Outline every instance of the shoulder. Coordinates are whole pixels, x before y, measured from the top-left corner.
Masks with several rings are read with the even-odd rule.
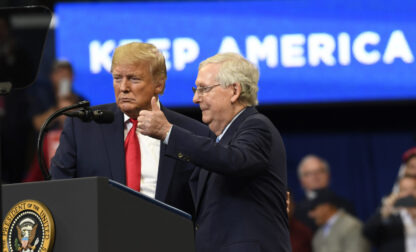
[[[277,129],[271,121],[264,115],[260,113],[253,107],[248,107],[236,120],[236,124],[238,125],[238,131],[242,132],[243,131],[257,132],[261,133],[262,132],[270,137],[271,136],[279,136],[280,134]]]
[[[104,104],[93,106],[92,105],[91,109],[96,110],[98,109],[103,110],[109,110],[114,112],[119,110],[119,108],[118,108],[116,103],[107,103],[109,104]]]
[[[349,230],[352,231],[357,229],[361,229],[362,225],[362,222],[358,219],[350,214],[343,211],[340,216],[340,222],[345,229],[345,230]]]

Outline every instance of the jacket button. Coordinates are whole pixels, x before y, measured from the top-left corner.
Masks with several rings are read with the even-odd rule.
[[[178,155],[177,155],[179,159],[182,159],[184,155],[182,153],[178,153]]]
[[[199,227],[199,225],[197,223],[195,226],[195,231],[198,231]]]

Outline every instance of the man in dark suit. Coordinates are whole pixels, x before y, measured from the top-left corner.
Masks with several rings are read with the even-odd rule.
[[[166,78],[166,70],[164,57],[153,45],[142,43],[132,43],[116,48],[112,61],[113,84],[117,103],[97,106],[99,109],[112,111],[114,115],[114,122],[110,124],[85,123],[77,119],[67,118],[61,137],[59,147],[51,164],[51,174],[54,179],[93,176],[104,176],[124,184],[148,196],[159,200],[192,214],[195,213],[188,181],[193,169],[191,165],[165,155],[167,146],[160,141],[137,133],[137,127],[133,127],[140,111],[150,109],[152,96],[156,99],[164,90]],[[157,104],[170,120],[194,133],[209,136],[210,132],[208,128],[201,123],[163,107],[158,101]],[[135,143],[135,149],[131,147],[130,143]]]
[[[257,94],[259,73],[255,66],[239,55],[232,53],[216,54],[200,64],[193,101],[199,105],[202,111],[202,119],[217,136],[216,140],[197,135],[167,119],[156,105],[156,100],[152,99],[152,111],[141,111],[138,119],[140,133],[164,140],[167,145],[166,154],[184,161],[192,163],[198,166],[191,178],[191,187],[196,207],[195,231],[197,252],[248,252],[262,251],[267,252],[290,252],[290,244],[286,206],[286,166],[285,151],[281,136],[271,121],[254,108],[257,103]]]

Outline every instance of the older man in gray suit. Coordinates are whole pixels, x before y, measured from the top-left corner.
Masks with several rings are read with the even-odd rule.
[[[308,215],[313,218],[319,228],[315,234],[312,242],[314,252],[367,252],[371,250],[369,244],[362,235],[362,225],[361,221],[343,210],[338,208],[339,204],[339,198],[332,192],[328,189],[317,190],[317,196],[311,203],[311,210]]]

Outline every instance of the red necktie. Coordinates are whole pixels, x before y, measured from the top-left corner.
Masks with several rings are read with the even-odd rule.
[[[124,146],[125,152],[126,174],[126,185],[132,189],[140,192],[141,167],[141,155],[139,142],[136,134],[136,130],[138,121],[130,118],[129,120],[133,123],[133,125],[128,134],[125,140]]]

